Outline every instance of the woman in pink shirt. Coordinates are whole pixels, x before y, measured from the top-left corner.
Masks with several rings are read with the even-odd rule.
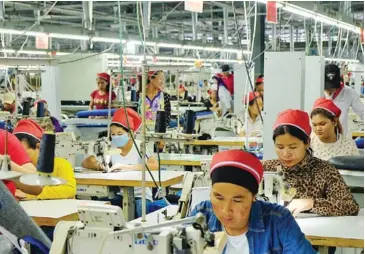
[[[107,73],[98,73],[97,76],[97,83],[98,89],[94,90],[91,94],[91,98],[89,108],[89,110],[97,109],[108,109],[109,101],[110,78],[110,75]],[[112,102],[116,99],[116,95],[113,91],[111,97]]]

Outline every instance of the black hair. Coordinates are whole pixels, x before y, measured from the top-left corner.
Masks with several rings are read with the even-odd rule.
[[[249,106],[253,106],[254,105],[256,101],[260,96],[256,96],[254,99],[249,102]]]
[[[316,115],[319,114],[327,118],[333,122],[337,123],[336,127],[335,128],[335,133],[338,134],[338,133],[342,134],[343,132],[342,126],[338,118],[337,117],[326,110],[321,108],[315,108],[311,113],[311,118]]]
[[[115,126],[121,128],[123,128],[126,132],[130,132],[130,130],[129,130],[124,126],[118,123],[112,123],[110,126],[110,127]]]
[[[205,82],[207,82],[207,80],[202,81]]]
[[[28,147],[34,150],[37,148],[37,144],[41,143],[39,142],[41,141],[32,136],[24,133],[16,133],[15,135],[18,139],[20,141],[25,141],[28,145]]]
[[[274,130],[273,135],[273,140],[275,143],[276,138],[281,135],[288,134],[297,138],[303,142],[306,145],[310,144],[310,139],[307,135],[307,134],[303,132],[303,131],[296,127],[291,125],[280,125]],[[308,148],[307,152],[311,155],[312,155],[312,149],[310,148]]]
[[[152,75],[148,77],[147,81],[147,85],[150,83],[151,79],[155,79],[158,74],[164,71],[160,70],[156,70],[158,71],[155,71]]]
[[[264,78],[264,75],[262,74],[257,77],[259,78]]]

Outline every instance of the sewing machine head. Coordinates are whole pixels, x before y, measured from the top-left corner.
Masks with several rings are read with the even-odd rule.
[[[285,180],[285,174],[281,171],[276,172],[264,172],[264,176],[262,181],[260,184],[258,193],[257,198],[274,203],[277,203],[282,205],[286,202],[290,202],[296,194],[296,189],[290,187],[290,186]]]

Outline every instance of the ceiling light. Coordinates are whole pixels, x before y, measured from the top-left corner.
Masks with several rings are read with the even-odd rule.
[[[31,54],[42,55],[46,55],[49,53],[45,51],[31,51],[25,50],[21,50],[16,52],[19,52],[17,53],[24,54],[28,54],[33,55]]]
[[[51,33],[48,35],[52,38],[66,39],[79,40],[89,40],[90,38],[89,36],[83,35],[66,34],[55,33]]]
[[[97,42],[103,42],[116,43],[120,43],[120,39],[112,38],[97,37],[93,37],[92,40],[92,41]],[[123,40],[122,39],[122,43],[124,43],[127,41]]]
[[[340,62],[355,63],[359,63],[359,60],[355,59],[344,59],[336,58],[338,59],[334,58],[325,58],[325,61]]]

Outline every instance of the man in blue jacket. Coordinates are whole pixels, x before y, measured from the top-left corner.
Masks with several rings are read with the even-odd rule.
[[[230,150],[215,154],[212,161],[210,175],[212,182],[210,201],[204,201],[197,205],[189,215],[193,216],[200,212],[206,216],[208,227],[213,232],[225,231],[226,235],[224,244],[223,253],[232,254],[246,254],[281,253],[287,254],[291,253],[302,254],[309,254],[316,253],[313,249],[310,243],[300,229],[294,218],[288,210],[282,206],[261,201],[255,200],[259,185],[263,177],[263,168],[261,162],[252,154],[239,150]]]

